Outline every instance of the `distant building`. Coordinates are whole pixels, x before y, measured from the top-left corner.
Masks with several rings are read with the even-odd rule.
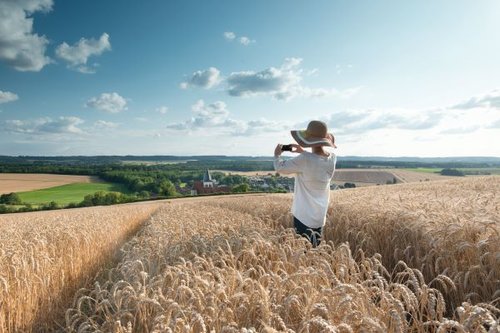
[[[202,181],[194,181],[193,188],[191,192],[193,195],[208,194],[215,193],[224,193],[231,192],[231,187],[224,185],[219,185],[217,181],[213,179],[208,168],[204,173]]]

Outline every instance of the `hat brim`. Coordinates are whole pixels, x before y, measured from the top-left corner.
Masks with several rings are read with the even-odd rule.
[[[291,133],[292,136],[299,145],[306,148],[309,147],[328,146],[336,148],[336,146],[334,143],[334,137],[332,133],[328,133],[326,138],[307,137],[305,130],[292,130]]]

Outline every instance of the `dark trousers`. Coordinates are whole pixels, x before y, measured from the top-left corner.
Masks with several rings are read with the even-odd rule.
[[[313,247],[315,247],[319,245],[321,241],[321,239],[322,227],[316,228],[311,228],[305,225],[299,220],[294,216],[293,217],[294,227],[297,234],[307,238],[311,243]]]

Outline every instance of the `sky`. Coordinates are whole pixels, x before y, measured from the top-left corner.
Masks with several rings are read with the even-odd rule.
[[[312,1],[284,0],[174,0],[122,1],[100,0],[0,0],[0,155],[224,155],[271,156],[277,143],[293,143],[289,130],[304,129],[310,120],[323,120],[335,136],[338,156],[407,156],[430,157],[468,156],[500,156],[500,2],[496,0],[375,1],[319,0]]]

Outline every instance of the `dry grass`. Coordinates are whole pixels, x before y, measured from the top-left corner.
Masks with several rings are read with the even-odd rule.
[[[4,215],[0,216],[0,332],[11,332],[52,331],[64,319],[61,315],[70,303],[75,291],[91,282],[98,270],[110,262],[118,249],[129,236],[137,231],[140,226],[159,205],[138,205],[88,208],[84,209]]]
[[[326,242],[314,250],[302,239],[295,237],[290,229],[289,207],[290,195],[243,199],[221,198],[199,202],[172,202],[161,209],[138,235],[123,248],[123,258],[117,267],[108,271],[107,278],[95,284],[94,288],[80,290],[73,305],[66,314],[67,332],[257,332],[498,332],[498,292],[499,254],[498,223],[499,203],[497,198],[499,179],[491,177],[430,184],[397,186],[336,192],[333,198],[331,215],[325,233]],[[460,272],[468,276],[466,286]],[[431,256],[426,252],[429,248],[435,250]],[[350,245],[343,244],[343,240],[351,240]],[[414,268],[422,263],[422,271]],[[463,201],[470,203],[464,208]]]
[[[22,174],[0,173],[0,194],[28,191],[53,187],[73,183],[85,183],[96,182],[99,180],[95,177],[89,176],[61,175],[47,174]]]

